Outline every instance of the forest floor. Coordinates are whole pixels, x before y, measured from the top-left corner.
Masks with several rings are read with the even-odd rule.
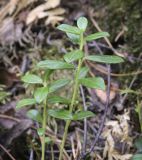
[[[39,74],[35,68],[36,64],[41,60],[49,59],[59,59],[69,50],[77,47],[69,42],[66,36],[56,28],[58,24],[63,23],[74,25],[80,16],[86,16],[89,22],[87,33],[102,31],[109,32],[110,37],[88,43],[85,47],[85,51],[94,54],[104,54],[117,55],[124,58],[124,63],[115,65],[111,65],[111,71],[109,72],[107,66],[91,62],[84,64],[89,67],[89,76],[103,76],[107,85],[107,80],[110,75],[111,78],[109,104],[107,111],[106,106],[108,98],[106,91],[102,91],[95,89],[88,89],[82,86],[78,101],[78,106],[85,105],[91,111],[95,113],[95,117],[87,119],[87,133],[84,129],[84,121],[78,121],[72,122],[69,130],[64,152],[64,160],[90,159],[99,160],[142,160],[142,141],[141,137],[142,127],[142,100],[141,102],[142,93],[141,76],[142,72],[141,67],[142,55],[139,50],[132,46],[127,40],[126,35],[129,35],[129,31],[123,20],[119,22],[119,26],[115,29],[111,28],[114,23],[110,24],[106,20],[103,24],[104,17],[113,17],[109,11],[106,4],[95,3],[90,0],[69,1],[61,0],[43,0],[39,1],[35,0],[1,0],[0,3],[0,160],[40,160],[41,149],[40,138],[35,130],[39,127],[39,123],[35,122],[28,118],[27,111],[36,106],[30,106],[17,111],[15,107],[19,100],[26,96],[30,96],[32,88],[25,86],[21,80],[21,76],[28,72]],[[46,150],[46,160],[58,159],[59,155],[59,149],[64,131],[65,121],[49,118],[47,123],[46,134],[50,140]],[[62,77],[72,77],[72,72],[65,71],[56,72],[54,79]],[[69,88],[59,94],[68,96],[73,87]],[[55,108],[64,107],[59,104],[50,106]],[[87,142],[83,141],[84,135],[87,135]],[[85,142],[85,150],[83,147]],[[111,34],[111,29],[113,33]]]

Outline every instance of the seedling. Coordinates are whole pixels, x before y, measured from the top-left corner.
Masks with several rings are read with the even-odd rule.
[[[83,111],[77,112],[74,106],[75,106],[77,96],[80,84],[86,87],[100,89],[105,91],[105,85],[104,80],[100,77],[87,77],[88,68],[84,66],[84,61],[95,61],[95,62],[112,64],[123,62],[122,58],[117,56],[103,55],[92,55],[86,56],[84,52],[84,44],[90,41],[109,36],[108,32],[100,32],[86,36],[84,36],[88,23],[88,20],[84,17],[80,17],[77,21],[77,26],[71,26],[66,24],[62,24],[57,27],[61,31],[65,32],[69,39],[74,43],[78,44],[78,48],[64,55],[64,60],[49,60],[49,59],[42,61],[37,64],[37,69],[45,71],[42,77],[32,74],[27,74],[21,79],[26,83],[35,85],[35,90],[33,96],[33,98],[29,99],[25,99],[18,102],[17,108],[25,107],[23,106],[36,104],[43,107],[43,117],[40,116],[40,108],[39,112],[36,110],[30,111],[31,113],[34,111],[34,120],[37,120],[42,123],[42,132],[43,130],[42,137],[42,160],[46,159],[45,158],[45,138],[47,115],[56,118],[61,119],[66,121],[66,124],[62,142],[61,144],[60,151],[59,160],[62,160],[63,152],[64,147],[68,131],[71,121],[75,121],[94,116],[94,113],[87,111]],[[73,87],[73,93],[71,93],[71,98],[62,97],[53,95],[53,91],[55,95],[57,90],[66,85],[70,83],[71,79],[62,79],[49,83],[49,76],[55,72],[53,71],[61,69],[72,69],[74,74]],[[69,110],[63,109],[49,109],[47,105],[49,103],[58,103],[56,102],[66,104],[69,106]],[[76,69],[72,62],[77,63],[77,67]]]

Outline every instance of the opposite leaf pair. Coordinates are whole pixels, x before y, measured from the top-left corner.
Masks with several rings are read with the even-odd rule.
[[[78,112],[74,106],[75,106],[76,99],[80,85],[91,88],[102,89],[100,90],[105,90],[105,85],[104,80],[100,77],[86,77],[89,70],[85,65],[83,67],[84,61],[92,61],[102,63],[113,64],[123,62],[122,58],[117,56],[103,55],[92,55],[86,56],[83,50],[84,44],[91,41],[104,37],[109,36],[108,32],[100,32],[90,35],[84,36],[84,32],[85,32],[88,24],[88,20],[84,17],[80,17],[77,21],[77,26],[71,26],[66,24],[62,24],[56,28],[60,29],[58,30],[64,31],[71,41],[79,45],[78,49],[72,51],[64,55],[64,60],[51,60],[47,59],[42,61],[37,64],[36,68],[44,71],[43,78],[37,75],[31,74],[27,74],[21,79],[26,83],[35,84],[35,90],[33,96],[34,98],[21,100],[17,105],[17,109],[27,105],[32,105],[34,104],[43,106],[43,117],[39,118],[39,113],[32,110],[34,112],[33,117],[31,115],[32,115],[30,111],[30,116],[35,120],[37,115],[38,119],[42,119],[43,140],[42,143],[42,160],[44,160],[45,144],[45,136],[46,124],[47,116],[51,116],[55,118],[62,119],[66,121],[65,131],[63,137],[62,143],[60,149],[60,153],[59,160],[62,160],[63,150],[65,143],[69,126],[72,120],[82,120],[82,119],[94,116],[94,113],[87,111],[82,111]],[[71,100],[66,97],[62,97],[55,95],[56,91],[61,88],[70,83],[71,80],[67,79],[60,79],[53,82],[49,83],[49,79],[50,75],[54,73],[55,70],[62,70],[65,69],[72,69],[74,74],[73,85],[73,93],[71,93]],[[63,109],[52,109],[47,107],[49,103],[53,104],[54,103],[61,103],[69,106],[69,110]],[[77,63],[77,67],[76,69],[73,63]]]

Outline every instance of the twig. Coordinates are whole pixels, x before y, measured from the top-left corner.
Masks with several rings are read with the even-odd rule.
[[[16,118],[15,118],[11,116],[0,114],[0,118],[12,120],[19,123],[20,121],[20,119]]]
[[[94,151],[95,146],[98,140],[103,129],[107,114],[109,103],[110,99],[109,101],[110,97],[110,87],[111,83],[110,76],[111,72],[110,65],[106,65],[107,67],[107,97],[104,113],[104,117],[103,115],[102,122],[101,123],[98,131],[93,144],[89,152],[85,154],[84,154],[83,158],[87,156],[87,155],[93,151]],[[103,54],[103,53],[99,46],[98,47],[97,43],[95,43],[95,46],[100,53],[102,56]]]
[[[103,129],[106,118],[109,105],[110,97],[110,82],[111,84],[110,70],[111,70],[110,65],[107,65],[108,72],[107,81],[107,98],[105,108],[103,117],[98,131],[92,146],[90,150],[85,156],[85,157],[82,158],[84,158],[88,155],[92,152],[93,152],[96,144]]]
[[[92,41],[92,43],[87,44],[92,47],[92,45],[93,47],[95,42],[99,47],[100,47],[108,49],[112,51],[114,50],[110,47],[102,43],[94,41]],[[132,60],[137,60],[135,61],[141,62],[142,60],[142,59],[138,57],[138,58],[131,55],[130,57],[128,53],[123,53],[126,54],[127,58],[128,61],[132,62]]]
[[[21,73],[25,73],[27,69],[28,65],[28,58],[26,54],[23,58],[23,60],[21,66]]]
[[[108,109],[110,96],[110,84],[111,80],[110,75],[110,65],[108,65],[108,70],[107,85],[107,98],[104,112],[104,116],[103,116],[101,124],[97,133],[96,137],[92,146],[90,150],[91,153],[93,151],[96,144],[103,129],[104,124],[106,119]]]
[[[84,135],[83,148],[82,154],[84,155],[86,152],[87,138],[87,120],[85,117],[84,122]],[[80,88],[82,98],[84,111],[87,111],[86,100],[85,102],[85,97],[84,93],[83,88],[81,85]]]
[[[53,150],[53,153],[59,153],[61,151],[57,150]],[[68,149],[70,150],[66,150],[67,153],[72,153],[72,149]],[[49,153],[51,153],[51,150],[46,150],[47,155]]]
[[[142,70],[137,70],[139,71],[134,71],[130,73],[110,73],[111,76],[116,77],[123,77],[132,76],[140,74],[142,74]],[[85,63],[88,64],[89,63],[88,67],[90,65],[92,67],[96,66],[95,67],[95,68],[98,72],[99,71],[104,74],[107,75],[107,73],[104,69],[99,66],[89,62],[89,61]],[[93,75],[92,74],[92,76],[93,76]]]
[[[0,144],[0,148],[13,160],[16,160],[9,152],[4,146]]]
[[[126,58],[126,56],[121,53],[117,52],[112,45],[107,37],[104,37],[105,40],[108,45],[113,51],[116,55]],[[97,23],[94,19],[92,15],[91,14],[90,12],[89,14],[90,20],[91,20],[93,24],[99,32],[103,32],[102,31],[98,24]]]
[[[89,121],[87,123],[88,125],[94,133],[95,135],[97,132],[97,131]]]

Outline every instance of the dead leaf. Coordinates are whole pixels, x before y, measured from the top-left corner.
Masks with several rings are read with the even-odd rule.
[[[54,26],[56,25],[54,24],[58,24],[57,23],[64,20],[64,18],[60,16],[51,16],[50,18],[49,16],[45,22],[46,25],[51,24]]]
[[[57,8],[55,7],[59,6],[60,2],[60,0],[49,0],[45,3],[40,5],[35,8],[28,14],[26,22],[27,25],[35,21],[36,20],[41,19],[47,17],[49,17],[46,20],[45,24],[49,24],[49,23],[53,22],[53,24],[57,23],[58,21],[62,21],[64,18],[60,16],[58,16],[64,14],[65,10],[62,8]],[[51,9],[53,10],[48,11],[46,11],[50,9]],[[56,9],[53,9],[54,7]]]
[[[23,38],[23,33],[22,31],[23,25],[22,23],[16,24],[14,24],[14,22],[13,18],[6,18],[0,26],[0,40],[1,44],[6,45],[11,45],[15,42],[21,41],[19,40]]]
[[[4,6],[3,6],[1,10],[0,11],[0,22],[2,22],[7,15],[12,15],[14,12],[15,14],[13,15],[16,15],[16,13],[17,13],[28,5],[38,0],[11,0]],[[20,3],[18,2],[20,1]]]
[[[7,18],[7,20],[6,18],[0,26],[0,40],[3,45],[6,43],[13,42],[13,35],[11,34],[14,34],[14,23],[12,18]]]
[[[20,23],[14,23],[14,19],[9,17],[10,18],[6,18],[0,26],[0,42],[4,47],[4,45],[9,46],[7,45],[11,46],[16,42],[18,42],[20,46],[25,46],[24,42],[25,43],[27,43],[32,44],[33,42],[33,34],[30,29],[30,27],[27,28],[23,31],[24,24],[22,22]]]
[[[110,91],[110,95],[109,98],[111,104],[112,102],[116,97],[118,88],[118,84],[113,82],[111,84]],[[101,90],[97,89],[93,90],[95,91],[96,95],[100,100],[103,104],[105,104],[107,100],[107,95],[106,91]]]
[[[60,0],[48,0],[46,4],[45,2],[45,8],[48,9],[54,8],[58,6],[60,4]]]
[[[107,100],[107,95],[105,91],[97,89],[95,89],[95,92],[97,96],[101,101],[104,105],[105,104]],[[111,90],[110,93],[110,102],[112,102],[112,101],[116,96],[116,92],[115,92]]]
[[[103,156],[104,158],[108,157],[109,160],[129,160],[132,156],[132,154],[126,153],[122,155],[118,149],[116,149],[117,143],[123,144],[123,141],[128,146],[132,146],[132,139],[133,138],[129,137],[129,127],[128,120],[130,119],[129,114],[129,112],[125,112],[124,114],[116,117],[117,120],[112,120],[107,122],[105,125],[106,126],[104,130],[102,136],[106,139],[105,144],[104,153],[103,151]]]

